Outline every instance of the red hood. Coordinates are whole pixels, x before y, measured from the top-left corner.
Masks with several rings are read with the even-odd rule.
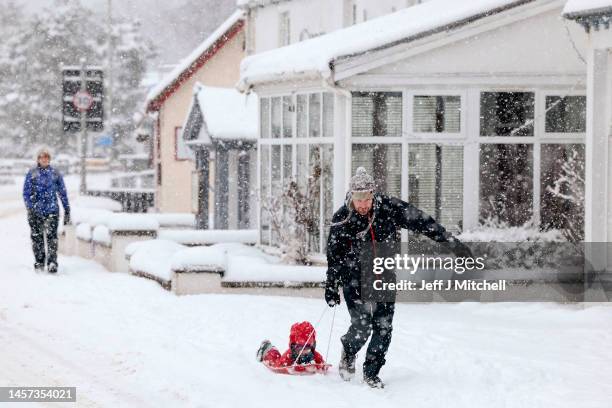
[[[289,344],[306,344],[314,346],[316,342],[316,333],[311,323],[304,321],[305,322],[297,323],[293,324],[290,331]]]

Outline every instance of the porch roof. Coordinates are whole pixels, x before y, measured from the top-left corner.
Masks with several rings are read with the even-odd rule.
[[[319,78],[328,79],[332,76],[335,63],[340,60],[391,47],[399,44],[413,41],[473,22],[506,10],[536,1],[537,0],[472,0],[468,1],[446,0],[432,0],[366,22],[332,32],[328,34],[284,47],[253,55],[244,59],[241,65],[241,77],[238,88],[245,91],[254,85],[269,82],[308,78]]]
[[[196,144],[208,141],[208,137],[215,140],[255,140],[257,136],[257,98],[253,95],[245,95],[232,88],[225,88],[206,86],[198,84],[194,88],[194,101],[187,118],[187,122],[183,128],[187,131],[192,129],[197,131],[197,138],[190,140],[189,144]],[[194,120],[197,114],[201,115],[202,123],[201,127],[206,130],[206,134],[189,122]],[[192,111],[199,108],[199,112]]]
[[[604,12],[612,12],[612,0],[568,0],[562,13],[568,18],[586,15],[598,14]]]

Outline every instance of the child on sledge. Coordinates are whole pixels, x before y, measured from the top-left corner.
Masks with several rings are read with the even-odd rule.
[[[325,362],[322,356],[316,350],[316,333],[314,328],[311,323],[305,321],[300,323],[296,323],[291,326],[289,340],[289,349],[281,355],[279,351],[273,346],[269,340],[264,340],[259,348],[257,355],[257,360],[261,362],[274,372],[286,374],[313,374],[317,372],[325,372],[330,367]]]

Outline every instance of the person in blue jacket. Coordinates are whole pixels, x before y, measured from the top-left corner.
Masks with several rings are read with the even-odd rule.
[[[50,165],[51,155],[47,149],[41,149],[37,155],[37,166],[29,170],[25,178],[23,190],[23,195],[28,215],[28,221],[31,231],[31,238],[35,261],[34,267],[36,272],[44,271],[46,261],[48,273],[56,273],[58,268],[57,259],[59,212],[57,197],[59,195],[64,211],[64,225],[70,224],[70,207],[62,174]],[[45,237],[48,245],[45,250]]]

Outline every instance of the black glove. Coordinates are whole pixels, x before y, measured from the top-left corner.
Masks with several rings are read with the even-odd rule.
[[[71,223],[70,212],[68,211],[66,212],[65,210],[64,217],[64,225],[70,225]]]
[[[472,252],[470,248],[456,238],[452,237],[449,241],[449,247],[456,257],[465,258],[473,258]]]
[[[325,300],[327,304],[331,307],[333,307],[340,304],[340,296],[337,282],[333,279],[328,278],[326,282],[325,289]]]

